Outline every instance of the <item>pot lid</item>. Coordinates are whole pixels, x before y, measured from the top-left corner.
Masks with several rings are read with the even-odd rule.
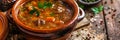
[[[7,30],[7,26],[8,24],[7,19],[3,12],[0,12],[0,40],[4,40],[7,34],[8,28]]]

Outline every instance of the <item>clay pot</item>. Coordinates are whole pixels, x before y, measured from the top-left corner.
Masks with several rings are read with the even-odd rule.
[[[0,13],[0,40],[5,40],[6,37],[8,33],[8,25],[7,27],[8,24],[6,16],[1,12]]]
[[[73,0],[65,0],[63,1],[67,3],[73,8],[74,14],[73,12],[73,16],[71,20],[65,24],[60,26],[61,27],[56,28],[43,30],[31,28],[24,24],[19,20],[17,15],[18,15],[19,10],[19,6],[25,3],[26,2],[28,1],[24,0],[17,0],[17,1],[13,7],[12,10],[12,15],[13,19],[18,26],[17,27],[27,36],[31,36],[31,37],[38,38],[40,40],[40,39],[43,40],[47,40],[60,39],[60,38],[65,36],[66,37],[67,34],[70,34],[78,22],[78,20],[81,21],[79,20],[83,20],[82,19],[85,15],[84,11],[80,8],[78,7],[77,3]],[[29,38],[31,38],[29,37],[27,37]],[[64,38],[64,39],[65,39],[66,38]]]

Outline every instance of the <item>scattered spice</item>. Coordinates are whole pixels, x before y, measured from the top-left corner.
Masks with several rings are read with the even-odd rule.
[[[116,9],[112,8],[110,9],[114,12],[118,11]]]
[[[118,10],[114,9],[113,12],[116,12]]]
[[[92,18],[94,16],[89,16]]]
[[[108,12],[108,14],[111,14],[111,12]]]
[[[94,25],[97,27],[99,25]]]
[[[80,29],[83,30],[85,29]]]
[[[112,20],[114,18],[115,14],[112,14]]]
[[[76,35],[76,37],[79,37],[79,35]]]
[[[104,24],[103,23],[102,19],[100,22],[100,25]]]
[[[111,15],[114,16],[115,16],[115,14]]]
[[[118,21],[119,22],[120,24],[120,21]]]
[[[93,38],[95,38],[94,35]]]
[[[88,38],[90,35],[91,34],[87,34]]]
[[[107,4],[107,1],[105,1],[104,4]]]

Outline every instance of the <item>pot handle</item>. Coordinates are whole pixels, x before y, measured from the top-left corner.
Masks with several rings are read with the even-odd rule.
[[[77,23],[81,21],[84,17],[85,15],[85,13],[83,9],[79,7],[79,14],[78,18]],[[75,31],[81,28],[82,27],[78,27],[74,29],[72,30]]]
[[[78,21],[79,21],[84,18],[85,14],[84,10],[83,9],[79,7],[79,12]]]

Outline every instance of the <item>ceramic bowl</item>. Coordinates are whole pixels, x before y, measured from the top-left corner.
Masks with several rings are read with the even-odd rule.
[[[7,27],[8,24],[6,16],[1,12],[0,13],[0,40],[5,40],[6,37],[8,33],[8,25]]]
[[[17,27],[24,33],[26,34],[24,35],[29,35],[33,37],[33,36],[42,38],[45,39],[43,38],[47,39],[45,38],[50,39],[52,39],[61,37],[65,35],[66,34],[71,33],[71,32],[75,27],[78,22],[78,20],[82,20],[83,17],[84,19],[85,14],[83,10],[82,9],[78,7],[77,3],[73,0],[62,0],[71,6],[73,10],[73,17],[70,19],[72,20],[70,20],[63,25],[59,26],[61,27],[56,28],[43,30],[31,28],[28,26],[22,23],[18,18],[19,6],[27,2],[26,0],[17,0],[12,9],[12,15],[13,19],[18,26]]]

